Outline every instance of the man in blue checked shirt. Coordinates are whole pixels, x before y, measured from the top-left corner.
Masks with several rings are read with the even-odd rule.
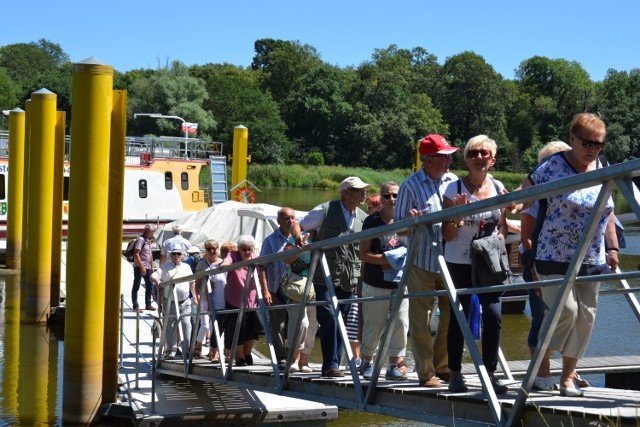
[[[452,154],[458,152],[459,148],[450,146],[443,136],[430,134],[421,140],[419,150],[422,167],[403,182],[399,189],[394,218],[394,222],[419,215],[440,211],[442,207],[442,196],[447,185],[458,179],[449,169]],[[439,298],[440,317],[436,337],[432,339],[430,328],[434,297],[409,298],[409,329],[411,337],[416,372],[421,386],[433,388],[443,386],[441,380],[448,381],[447,333],[450,316],[450,303],[447,297]],[[437,251],[433,250],[425,234],[420,245],[407,281],[408,293],[429,292],[444,288],[437,261]],[[441,224],[433,224],[433,230],[441,250]]]
[[[294,313],[289,313],[284,309],[279,310],[268,310],[270,328],[279,369],[285,370],[287,359],[287,338],[289,338],[289,345],[293,345],[298,348],[299,341],[287,336],[287,320],[289,316],[289,334],[295,332],[295,323],[291,324],[294,320]],[[281,288],[281,283],[284,276],[286,264],[281,260],[259,265],[259,279],[264,301],[268,305],[282,305],[289,302]],[[277,212],[277,221],[279,228],[266,238],[262,245],[260,256],[264,256],[282,251],[286,245],[291,235],[292,226],[295,221],[295,210],[284,206]]]

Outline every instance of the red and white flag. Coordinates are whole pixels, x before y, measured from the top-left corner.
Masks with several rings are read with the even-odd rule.
[[[182,132],[187,132],[191,135],[195,135],[197,133],[198,127],[198,123],[193,123],[187,122],[182,124]]]

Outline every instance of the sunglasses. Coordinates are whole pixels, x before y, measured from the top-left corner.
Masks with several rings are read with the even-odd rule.
[[[215,251],[219,249],[216,247],[207,247],[206,250],[209,251]]]
[[[582,145],[585,149],[592,149],[599,150],[603,148],[605,144],[605,142],[600,142],[587,140],[582,138],[579,136],[574,134],[574,136],[580,140]]]
[[[479,154],[482,158],[486,158],[491,156],[491,151],[486,149],[469,149],[467,153],[467,158],[476,158]]]
[[[398,195],[397,193],[388,193],[381,196],[388,200],[392,198],[395,199],[397,199]]]

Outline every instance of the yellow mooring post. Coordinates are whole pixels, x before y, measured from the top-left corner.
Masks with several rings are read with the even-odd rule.
[[[118,388],[118,362],[120,334],[120,325],[121,265],[123,210],[126,116],[127,91],[122,90],[113,90],[113,109],[111,117],[111,144],[109,166],[109,209],[108,216],[107,269],[106,273],[104,351],[102,404],[116,403]]]
[[[47,321],[50,311],[51,262],[52,240],[52,228],[51,224],[53,188],[53,164],[55,140],[55,129],[57,117],[56,106],[57,96],[45,88],[32,93],[31,100],[32,117],[31,122],[31,144],[29,163],[30,173],[28,185],[29,199],[27,210],[27,219],[28,227],[24,229],[27,234],[28,245],[22,256],[30,260],[25,275],[25,282],[23,283],[25,307],[25,317],[21,319],[22,323],[32,323],[43,324]]]
[[[11,172],[8,178],[8,198],[7,203],[2,206],[6,209],[7,219],[6,265],[10,269],[15,269],[19,267],[19,262],[22,250],[23,198],[25,139],[25,111],[19,108],[16,108],[10,111],[9,120],[9,153],[11,153],[8,162],[8,167]]]
[[[28,236],[26,231],[28,227],[28,221],[27,214],[29,198],[28,199],[29,163],[29,158],[31,139],[31,99],[25,100],[25,133],[24,156],[23,179],[23,191],[22,198],[23,202],[22,221],[22,248],[20,260],[20,269],[21,267],[20,279],[21,283],[24,283],[26,279],[26,270],[28,265],[28,261],[25,255],[28,244],[27,238]]]
[[[69,209],[67,248],[67,292],[65,322],[65,339],[62,411],[63,423],[91,423],[97,417],[102,398],[102,375],[105,311],[105,289],[108,203],[110,126],[113,92],[113,67],[104,64],[96,58],[92,57],[73,65],[72,114],[70,161],[72,170],[70,176]]]
[[[232,179],[231,188],[235,187],[240,183],[247,180],[247,165],[248,143],[248,129],[242,125],[234,127],[233,151],[232,174]]]
[[[50,303],[51,307],[58,307],[60,304],[60,289],[62,257],[62,229],[63,223],[62,219],[63,199],[64,175],[64,154],[65,146],[66,112],[58,110],[56,118],[55,140],[53,164],[52,225],[51,282]]]

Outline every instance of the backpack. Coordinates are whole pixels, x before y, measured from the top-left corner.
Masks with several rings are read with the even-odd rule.
[[[125,251],[125,256],[128,262],[134,262],[134,253],[135,245],[139,238],[138,236],[138,238],[131,240],[128,244]]]

